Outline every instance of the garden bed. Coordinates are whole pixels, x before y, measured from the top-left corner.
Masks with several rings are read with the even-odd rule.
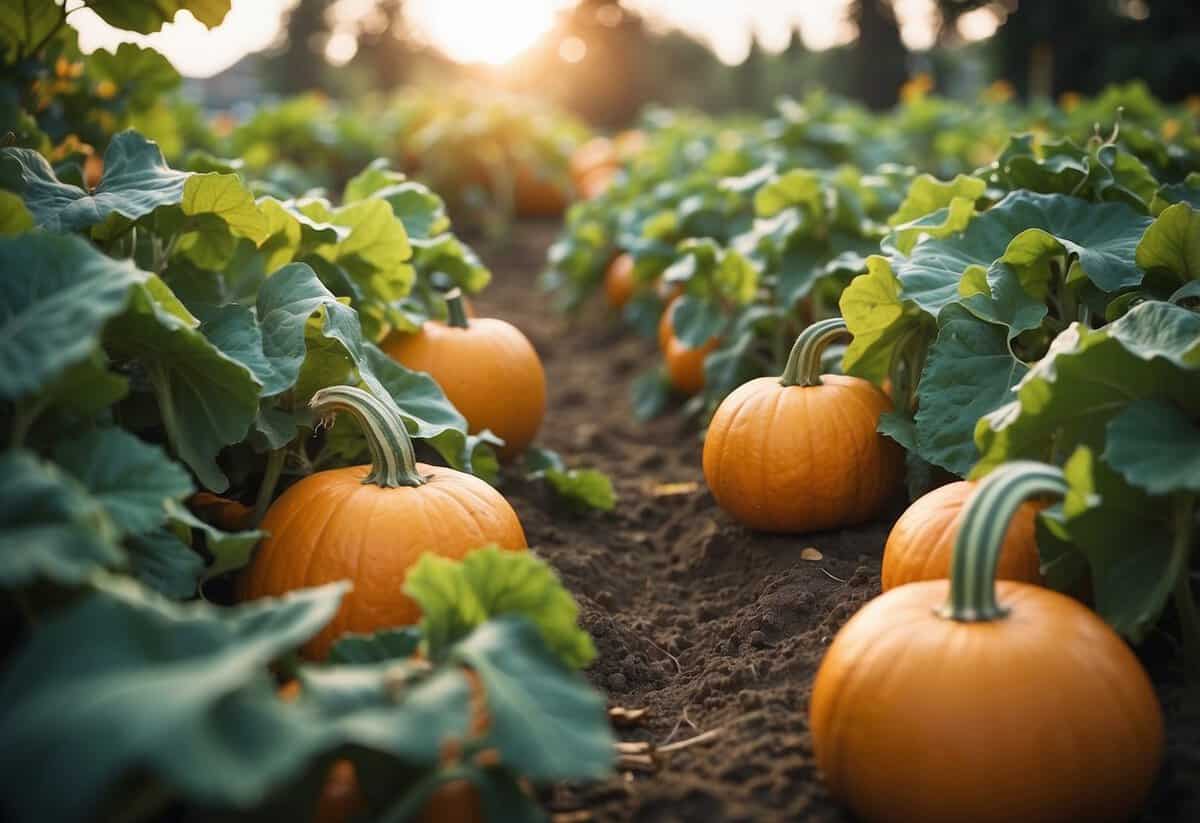
[[[589,811],[595,820],[844,820],[850,817],[827,796],[816,771],[807,724],[807,706],[816,669],[830,639],[863,602],[880,592],[880,556],[888,528],[906,502],[899,495],[883,520],[859,528],[799,536],[769,536],[746,531],[721,512],[706,489],[700,467],[701,442],[697,431],[670,414],[643,425],[629,414],[629,382],[654,354],[653,342],[631,336],[595,302],[581,316],[568,320],[553,312],[535,284],[557,225],[528,223],[518,226],[510,246],[488,255],[496,279],[477,302],[481,315],[500,315],[520,327],[536,345],[547,369],[550,408],[540,438],[541,445],[560,451],[574,465],[591,466],[610,473],[621,499],[610,515],[576,516],[558,509],[540,486],[508,477],[504,489],[524,522],[529,542],[556,567],[580,603],[584,625],[594,636],[600,656],[587,673],[614,706],[648,710],[642,722],[620,732],[623,740],[671,744],[719,728],[710,739],[660,757],[657,771],[627,770],[601,785],[560,789],[547,801],[551,812]],[[1200,820],[1200,707],[1188,704],[1166,638],[1157,635],[1141,650],[1167,712],[1168,759],[1142,820]]]

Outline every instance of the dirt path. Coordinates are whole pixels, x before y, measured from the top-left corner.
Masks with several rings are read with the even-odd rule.
[[[621,500],[611,515],[574,516],[557,510],[541,490],[510,477],[503,489],[517,508],[533,546],[555,566],[581,603],[583,622],[596,639],[600,657],[587,674],[617,706],[650,709],[644,724],[622,733],[622,739],[673,743],[718,728],[716,739],[671,753],[658,773],[626,773],[598,786],[561,789],[550,802],[551,811],[587,808],[597,821],[842,821],[850,818],[830,800],[815,772],[806,717],[813,676],[830,638],[866,599],[879,593],[879,558],[889,525],[904,505],[899,498],[883,521],[860,529],[776,538],[747,532],[718,510],[703,484],[699,436],[671,415],[644,425],[630,419],[628,389],[631,378],[653,361],[653,344],[632,338],[598,307],[571,321],[555,315],[535,286],[555,225],[522,225],[511,248],[489,257],[497,277],[477,304],[481,314],[505,317],[524,330],[540,352],[549,378],[549,409],[538,443],[561,452],[570,464],[597,467],[612,476]],[[1180,721],[1178,687],[1164,688],[1173,748],[1147,820],[1200,820],[1200,721]],[[816,547],[822,560],[801,560],[804,547]]]

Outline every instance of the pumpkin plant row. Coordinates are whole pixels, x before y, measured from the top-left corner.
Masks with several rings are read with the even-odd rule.
[[[525,373],[529,396],[543,379],[537,355],[517,330],[491,319],[462,324],[456,293],[477,294],[491,277],[477,255],[452,232],[441,197],[381,161],[347,163],[340,198],[288,189],[286,167],[196,153],[172,168],[158,143],[124,127],[167,104],[155,81],[166,61],[136,45],[83,57],[60,4],[29,0],[16,27],[0,25],[0,65],[17,114],[0,157],[0,421],[7,443],[0,455],[0,611],[14,631],[0,671],[0,733],[5,741],[0,817],[17,820],[121,819],[216,814],[266,820],[311,818],[333,762],[360,810],[395,821],[481,809],[504,820],[541,820],[533,786],[607,775],[615,753],[601,697],[575,671],[595,656],[572,599],[548,567],[527,550],[519,521],[496,487],[501,458],[546,483],[574,507],[612,508],[611,482],[532,445],[543,415],[540,398],[500,419],[471,397]],[[407,368],[380,347],[433,337],[444,328],[482,341],[511,340],[505,362],[474,360],[481,378],[451,399],[439,384],[461,351],[440,352],[425,372]],[[228,1],[96,5],[107,22],[148,34],[185,7],[209,27],[222,21]],[[84,145],[47,134],[78,122],[96,126],[87,139],[104,153],[80,164]],[[112,85],[113,111],[98,101],[98,83]]]
[[[1188,658],[1200,664],[1200,624],[1189,583],[1200,424],[1196,378],[1200,283],[1194,246],[1200,227],[1200,145],[1193,123],[1163,137],[1158,124],[1180,114],[1132,86],[1110,90],[1078,111],[988,103],[961,108],[976,123],[962,125],[962,152],[929,157],[926,137],[910,118],[940,106],[922,97],[879,117],[815,96],[763,123],[722,123],[660,113],[648,117],[646,143],[606,194],[574,207],[549,259],[547,282],[572,307],[603,281],[608,302],[636,328],[657,329],[663,366],[633,382],[635,412],[662,410],[669,392],[696,395],[683,407],[708,421],[704,471],[717,502],[754,529],[796,531],[849,525],[879,508],[836,492],[844,477],[855,494],[870,480],[886,497],[896,472],[876,466],[877,454],[904,451],[909,492],[914,498],[949,481],[978,479],[1007,461],[1032,458],[1065,467],[1072,491],[1037,517],[1031,503],[1016,521],[999,575],[1091,597],[1099,614],[1128,639],[1140,642],[1173,600]],[[937,489],[901,519],[884,556],[885,587],[946,575],[956,519],[973,486],[963,483]],[[887,392],[831,402],[826,414],[788,401],[805,393],[764,375],[791,371],[787,343],[827,313],[845,318],[841,370]],[[1090,132],[1097,117],[1117,122],[1110,133]],[[1040,135],[1008,133],[1014,122],[1038,127]],[[806,357],[804,369],[840,369]],[[997,104],[1010,117],[993,120]],[[850,421],[867,432],[850,435]]]

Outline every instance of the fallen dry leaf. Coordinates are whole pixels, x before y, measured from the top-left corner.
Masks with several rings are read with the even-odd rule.
[[[823,553],[813,547],[805,547],[800,554],[801,559],[811,561],[818,561],[823,559]]]
[[[694,481],[686,481],[684,482],[677,482],[657,484],[651,489],[651,494],[656,497],[663,497],[690,494],[698,490],[699,484]]]
[[[643,721],[648,712],[647,708],[638,708],[632,709],[618,706],[616,707],[611,707],[608,712],[610,721],[613,725],[620,727],[626,727],[638,725]]]

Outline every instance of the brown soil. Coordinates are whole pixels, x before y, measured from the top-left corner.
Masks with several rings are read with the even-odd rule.
[[[845,621],[880,589],[880,555],[888,528],[905,503],[898,498],[881,521],[861,528],[799,536],[765,536],[741,528],[717,508],[702,479],[699,434],[672,414],[644,425],[631,419],[628,397],[630,379],[653,362],[653,343],[633,337],[598,305],[570,321],[555,314],[535,284],[557,225],[542,223],[521,225],[510,247],[490,255],[496,278],[477,304],[481,314],[505,317],[527,333],[544,359],[549,385],[548,413],[538,443],[561,452],[571,465],[596,467],[611,475],[620,497],[615,513],[578,516],[561,510],[540,486],[507,476],[504,489],[517,509],[531,542],[557,569],[580,603],[583,623],[595,638],[600,657],[586,673],[615,706],[650,710],[642,725],[620,732],[622,739],[666,744],[719,728],[716,738],[666,755],[657,773],[624,772],[600,785],[561,787],[549,800],[550,811],[588,810],[597,821],[842,821],[851,817],[827,795],[815,767],[806,717],[813,677],[826,646]],[[1169,756],[1144,820],[1200,820],[1200,711],[1185,711],[1179,675],[1166,662],[1168,654],[1152,651],[1147,658],[1168,714]],[[801,559],[804,547],[817,548],[822,560]]]

